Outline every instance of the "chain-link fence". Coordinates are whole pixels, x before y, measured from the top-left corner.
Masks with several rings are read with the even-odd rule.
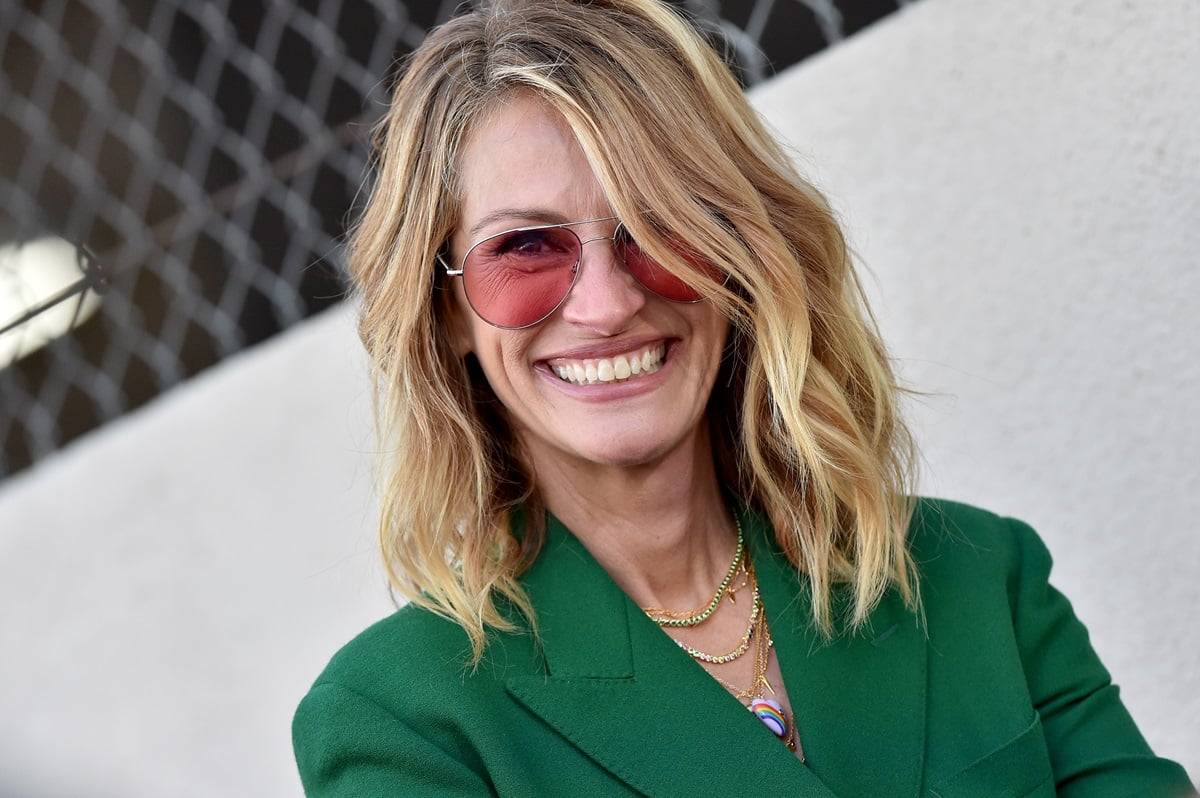
[[[66,321],[74,330],[0,367],[0,478],[39,459],[69,440],[126,412],[206,367],[340,300],[340,239],[366,169],[366,135],[386,104],[387,76],[396,59],[416,46],[430,27],[454,13],[455,0],[304,0],[295,3],[237,0],[34,0],[20,4],[0,0],[0,290],[18,295],[30,286],[28,252],[48,236],[79,247],[68,289],[25,306],[13,319],[0,318],[0,341],[29,332],[35,313],[56,302],[79,302]],[[903,6],[904,0],[683,0],[687,9],[725,48],[746,84],[752,84]],[[84,299],[102,293],[94,318],[82,323]]]

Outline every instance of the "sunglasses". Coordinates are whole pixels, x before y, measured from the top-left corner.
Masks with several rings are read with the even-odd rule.
[[[614,220],[618,217],[604,217],[569,223],[523,227],[494,234],[475,243],[467,251],[458,269],[452,269],[439,253],[437,258],[449,276],[461,276],[467,300],[476,314],[487,323],[502,329],[522,329],[538,324],[554,313],[567,298],[578,277],[584,244],[599,241],[612,241],[615,251],[631,275],[645,288],[659,296],[674,302],[695,303],[703,298],[699,292],[661,266],[642,250],[623,223],[618,222],[613,235],[581,239],[572,227]],[[724,274],[680,244],[676,249],[680,256],[717,282],[723,283]]]

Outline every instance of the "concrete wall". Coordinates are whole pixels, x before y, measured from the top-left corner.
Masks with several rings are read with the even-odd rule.
[[[325,661],[354,632],[391,610],[374,548],[371,500],[369,398],[363,361],[347,309],[341,307],[220,366],[5,484],[0,494],[0,791],[2,798],[107,798],[299,795],[290,746],[290,713]]]
[[[927,458],[925,489],[1021,516],[1039,528],[1058,558],[1057,583],[1071,596],[1152,744],[1200,777],[1200,582],[1200,542],[1194,532],[1200,511],[1200,425],[1191,414],[1199,384],[1196,250],[1200,248],[1200,90],[1199,7],[1190,0],[1164,0],[1148,9],[1118,0],[1048,4],[1030,0],[925,0],[757,91],[754,99],[841,209],[866,264],[882,324],[910,384],[929,393],[910,408]],[[347,311],[335,310],[192,381],[139,413],[102,430],[0,488],[0,796],[282,796],[298,794],[287,731],[292,707],[334,648],[389,607],[373,552],[367,387]]]

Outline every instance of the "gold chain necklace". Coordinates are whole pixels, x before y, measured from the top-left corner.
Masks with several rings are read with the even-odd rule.
[[[745,552],[743,534],[739,519],[735,516],[734,520],[737,533],[737,544],[733,560],[723,580],[708,605],[700,610],[676,611],[659,608],[642,608],[645,613],[661,627],[681,628],[695,626],[708,619],[716,610],[743,563]]]
[[[712,616],[724,597],[739,569],[745,569],[745,579],[742,584],[729,593],[730,601],[734,601],[733,594],[748,584],[753,586],[749,626],[736,647],[726,654],[714,655],[699,650],[679,640],[670,638],[693,659],[710,666],[720,666],[738,659],[748,651],[757,629],[753,677],[748,687],[740,690],[718,676],[707,666],[705,670],[740,701],[784,743],[788,749],[798,754],[802,762],[806,761],[797,733],[794,715],[775,700],[766,698],[766,694],[777,695],[767,676],[773,643],[753,568],[745,554],[741,527],[738,523],[738,544],[733,563],[709,605],[701,612],[673,611],[660,608],[642,608],[659,627],[695,626]]]
[[[746,631],[735,648],[726,654],[715,655],[704,652],[689,645],[680,640],[673,639],[679,647],[694,659],[716,665],[722,665],[740,658],[747,652],[757,624],[763,616],[763,610],[757,585],[754,586],[749,625]]]
[[[710,674],[739,700],[744,703],[750,699],[764,697],[767,691],[775,695],[774,689],[767,678],[770,651],[773,643],[766,625],[765,613],[758,621],[760,632],[755,649],[755,660],[754,671],[750,684],[744,689],[739,689],[710,670]]]
[[[754,674],[748,687],[741,691],[706,668],[712,676],[740,701],[779,737],[790,750],[798,753],[802,763],[806,760],[797,732],[794,715],[786,710],[778,701],[766,698],[767,692],[774,696],[776,692],[767,677],[773,641],[765,615],[765,608],[761,608],[758,622],[759,634],[756,648]]]

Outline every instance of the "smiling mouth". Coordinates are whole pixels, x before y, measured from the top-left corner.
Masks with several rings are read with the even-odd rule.
[[[661,342],[644,349],[607,358],[572,360],[558,360],[549,367],[561,380],[577,385],[589,385],[628,381],[655,373],[662,368],[666,347],[665,343]]]

